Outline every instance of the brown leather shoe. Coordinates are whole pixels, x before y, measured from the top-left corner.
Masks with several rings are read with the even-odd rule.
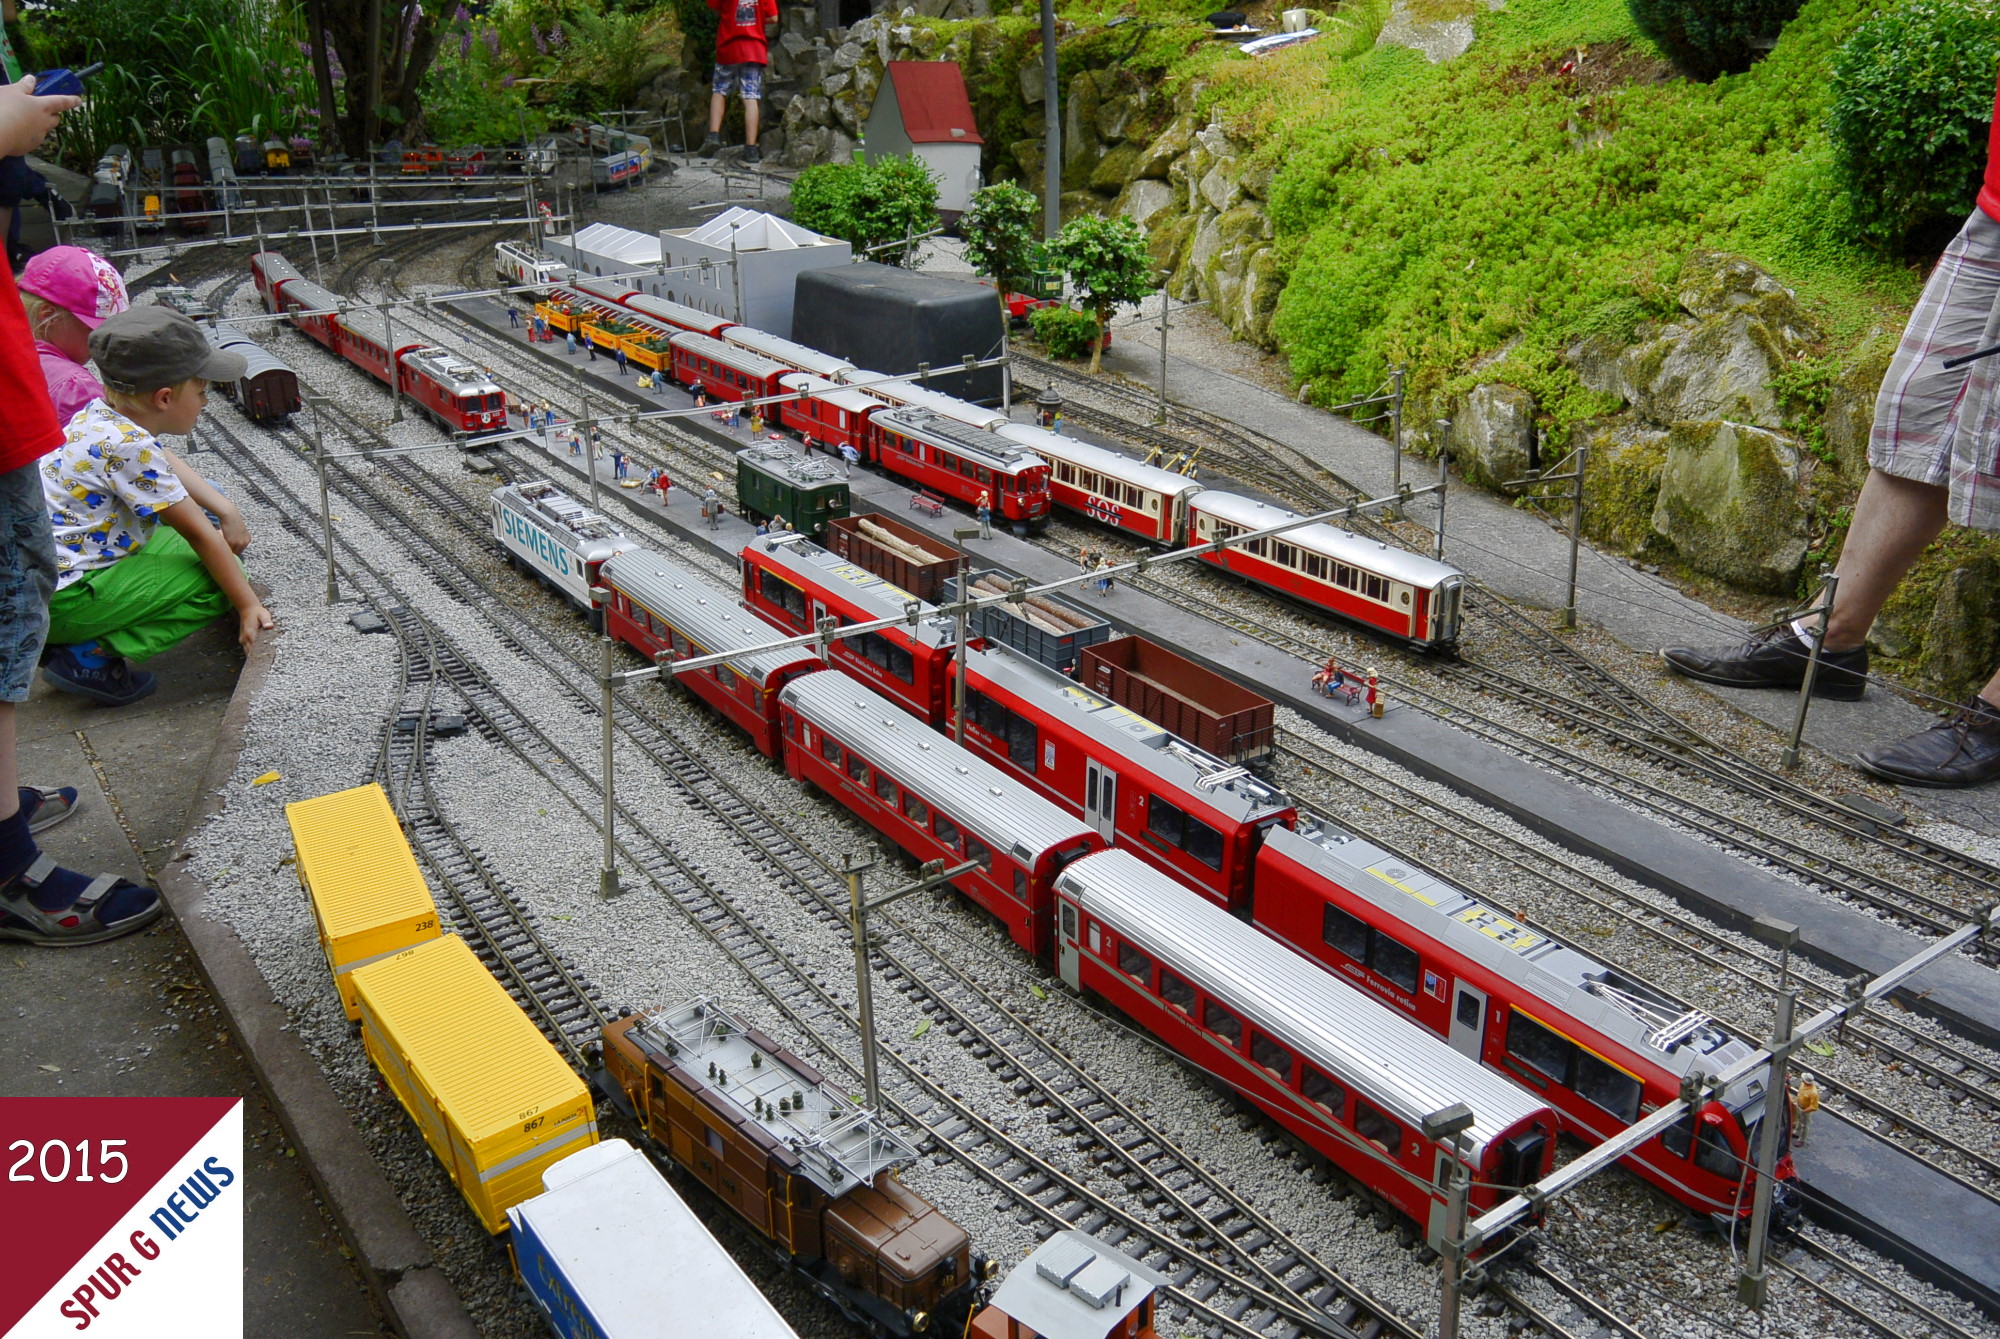
[[[1964,788],[1981,785],[2000,776],[2000,710],[1977,696],[1959,708],[1952,717],[1908,738],[1862,751],[1857,757],[1858,767],[1872,775],[1905,786],[1933,788]]]
[[[1804,682],[1811,651],[1788,624],[1759,631],[1739,646],[1723,648],[1668,647],[1660,653],[1669,669],[1684,676],[1711,683],[1740,688],[1775,688],[1796,691]],[[1813,697],[1845,701],[1858,701],[1864,696],[1868,666],[1868,650],[1863,646],[1846,651],[1823,650],[1813,688]]]

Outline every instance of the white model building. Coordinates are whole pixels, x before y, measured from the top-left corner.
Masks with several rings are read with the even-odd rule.
[[[972,195],[980,189],[983,140],[978,133],[960,67],[955,61],[893,62],[889,62],[865,126],[866,151],[871,161],[886,155],[917,155],[939,181],[939,211],[947,226],[969,207]]]

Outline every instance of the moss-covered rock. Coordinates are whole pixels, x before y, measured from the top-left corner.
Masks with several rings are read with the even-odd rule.
[[[1135,177],[1168,180],[1170,169],[1180,157],[1186,153],[1192,141],[1192,126],[1186,118],[1176,118],[1146,147],[1135,170]]]
[[[1990,678],[2000,661],[2000,623],[1993,616],[2000,599],[2000,560],[1991,554],[1981,554],[1969,563],[1952,568],[1938,587],[1925,635],[1920,667],[1921,675],[1945,695],[1957,698],[1971,697]]]
[[[1845,478],[1857,484],[1866,477],[1868,443],[1873,421],[1875,401],[1895,349],[1896,338],[1878,327],[1844,360],[1827,395],[1822,420],[1825,441]]]
[[[1173,204],[1173,194],[1163,181],[1141,178],[1129,182],[1121,192],[1113,208],[1116,214],[1131,218],[1151,233],[1156,226],[1168,222],[1168,214]]]
[[[1476,385],[1453,407],[1451,443],[1452,459],[1466,479],[1491,489],[1523,476],[1528,467],[1535,444],[1535,398],[1527,390],[1500,383]]]
[[[1609,419],[1586,420],[1572,426],[1567,445],[1587,447],[1584,482],[1586,534],[1595,542],[1625,554],[1651,553],[1663,546],[1652,524],[1667,454],[1668,431],[1641,424],[1628,415]]]
[[[1106,194],[1118,194],[1132,178],[1144,150],[1139,146],[1127,143],[1111,149],[1098,161],[1089,181],[1090,188]]]
[[[1647,421],[1662,425],[1683,421],[1727,420],[1775,429],[1784,425],[1784,414],[1770,380],[1797,347],[1782,332],[1748,309],[1739,309],[1660,329],[1652,338],[1628,350],[1618,361],[1619,390]]]
[[[1792,589],[1807,548],[1808,516],[1799,479],[1799,453],[1784,435],[1735,421],[1678,422],[1671,425],[1652,523],[1655,532],[1670,543],[1691,568],[1752,590],[1784,594]]]

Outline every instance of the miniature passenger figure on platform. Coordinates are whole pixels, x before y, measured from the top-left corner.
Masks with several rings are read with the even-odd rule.
[[[1813,1114],[1819,1109],[1821,1102],[1821,1092],[1811,1072],[1804,1072],[1795,1098],[1795,1115],[1792,1142],[1794,1149],[1806,1147],[1809,1128]]]
[[[71,419],[63,445],[42,463],[41,478],[55,536],[58,573],[43,677],[58,688],[116,707],[153,693],[155,677],[128,664],[157,656],[234,607],[240,643],[247,649],[273,623],[236,557],[251,541],[240,516],[225,501],[220,530],[204,514],[221,498],[204,484],[193,490],[179,477],[157,434],[186,435],[201,416],[210,382],[240,378],[248,365],[241,355],[212,346],[196,323],[169,309],[153,306],[126,311],[102,323],[89,342],[107,391]]]
[[[1879,389],[1868,449],[1870,473],[1857,500],[1837,568],[1838,584],[1813,689],[1814,696],[1852,702],[1864,696],[1868,672],[1867,639],[1877,614],[1949,521],[1981,531],[2000,532],[2000,356],[1947,369],[1945,360],[2000,342],[2000,118],[1995,118],[1978,204],[1931,272]],[[2000,672],[1975,695],[1925,732],[1863,749],[1856,760],[1863,771],[1901,785],[1932,788],[1968,788],[2000,777]],[[1818,619],[1799,619],[1762,631],[1735,647],[1668,647],[1661,654],[1669,668],[1694,679],[1730,686],[1798,691],[1803,683]]]
[[[507,305],[506,309],[511,328],[520,328],[520,317],[518,308],[510,301]]]
[[[750,165],[762,161],[758,141],[761,102],[769,39],[774,36],[779,14],[776,0],[707,0],[709,8],[718,14],[717,53],[713,72],[709,130],[700,149],[701,157],[712,158],[721,150],[721,131],[729,94],[736,93],[742,98],[745,127],[744,161]]]
[[[990,491],[981,491],[976,508],[976,515],[981,531],[980,537],[983,541],[992,539],[991,518],[992,512]]]
[[[666,472],[662,469],[657,474],[654,482],[654,486],[659,494],[661,506],[664,508],[669,506],[672,483]]]

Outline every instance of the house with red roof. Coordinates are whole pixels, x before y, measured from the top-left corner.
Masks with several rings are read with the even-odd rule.
[[[890,62],[863,130],[869,157],[916,154],[940,180],[939,208],[947,227],[969,207],[971,195],[981,188],[980,161],[983,147],[959,65],[954,61]]]

